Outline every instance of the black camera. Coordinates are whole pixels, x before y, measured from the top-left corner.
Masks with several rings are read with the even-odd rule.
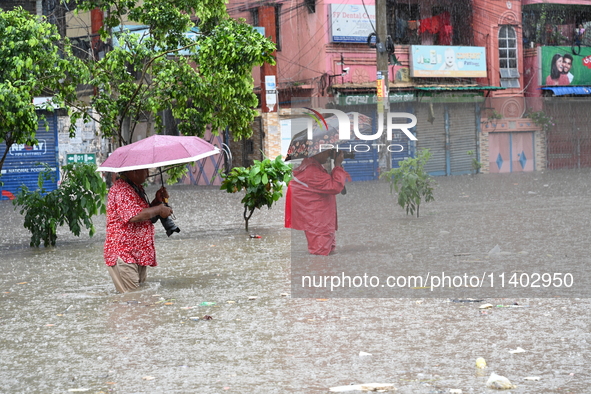
[[[172,215],[163,219],[162,217],[158,215],[156,216],[151,218],[152,223],[154,223],[159,220],[166,231],[167,236],[170,237],[173,233],[177,232],[176,233],[180,232],[180,230],[171,217]],[[164,203],[165,206],[169,207],[168,203]]]
[[[333,159],[335,159],[337,155],[341,152],[343,152],[343,158],[346,159],[354,159],[355,157],[355,153],[350,151],[347,151],[343,149],[334,149],[332,152],[330,157]]]

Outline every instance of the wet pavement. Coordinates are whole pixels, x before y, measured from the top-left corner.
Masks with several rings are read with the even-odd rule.
[[[254,212],[249,231],[262,237],[253,239],[245,232],[239,194],[228,194],[213,187],[175,186],[168,187],[180,232],[168,238],[158,226],[156,244],[159,267],[148,270],[148,282],[138,291],[117,295],[103,263],[104,217],[95,218],[96,236],[75,237],[61,227],[56,248],[29,248],[29,235],[10,202],[1,201],[0,250],[0,393],[73,393],[327,393],[330,387],[376,382],[393,383],[399,393],[449,393],[452,388],[467,393],[494,393],[484,385],[492,372],[505,376],[517,387],[511,393],[591,393],[590,350],[591,303],[585,290],[567,297],[558,294],[542,297],[527,291],[482,296],[476,291],[435,298],[426,288],[409,289],[401,294],[359,292],[332,299],[326,291],[299,294],[293,290],[291,231],[283,228],[283,200],[274,209]],[[369,253],[377,259],[387,256],[398,266],[413,267],[425,262],[476,267],[474,271],[500,267],[510,273],[531,273],[540,266],[587,267],[591,211],[591,170],[570,170],[515,174],[466,176],[436,178],[435,201],[422,206],[420,219],[409,217],[396,205],[385,184],[370,182],[350,183],[347,196],[338,196],[340,224],[337,255],[327,258],[331,265],[362,259]],[[474,365],[477,358],[483,356],[489,367],[480,370]],[[369,203],[364,197],[368,191],[380,196]],[[500,253],[489,253],[498,244]],[[580,272],[575,279],[587,280]],[[521,347],[525,352],[511,353]]]

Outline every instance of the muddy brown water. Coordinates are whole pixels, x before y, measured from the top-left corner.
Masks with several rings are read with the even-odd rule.
[[[494,393],[484,385],[492,372],[505,376],[517,387],[511,393],[590,393],[590,300],[586,291],[540,298],[527,291],[480,296],[477,291],[436,297],[419,287],[400,294],[360,292],[337,297],[324,291],[296,294],[292,277],[292,246],[292,231],[283,228],[283,200],[271,210],[265,208],[252,216],[250,233],[262,236],[252,239],[244,229],[239,194],[228,194],[213,187],[173,186],[168,188],[181,232],[168,238],[158,226],[156,243],[159,267],[149,270],[147,283],[139,291],[117,295],[103,263],[104,217],[96,217],[97,235],[77,238],[61,227],[56,248],[29,248],[29,233],[22,227],[23,219],[8,201],[1,201],[0,248],[0,393],[78,393],[326,393],[330,387],[374,382],[393,383],[399,393],[446,393],[459,388],[464,393]],[[347,196],[338,196],[340,224],[337,255],[328,258],[333,266],[354,261],[387,258],[398,266],[413,267],[441,263],[437,270],[457,263],[479,272],[492,266],[513,273],[532,273],[541,266],[579,269],[576,283],[586,283],[584,272],[588,261],[591,208],[591,171],[571,170],[520,174],[438,177],[434,202],[422,205],[420,219],[409,217],[397,206],[384,183],[350,183]],[[489,366],[483,371],[475,367],[475,359],[482,356]],[[488,254],[497,244],[501,252],[496,255]],[[485,302],[494,306],[489,309],[479,309]],[[510,353],[520,347],[524,353]],[[197,319],[209,314],[211,320]]]

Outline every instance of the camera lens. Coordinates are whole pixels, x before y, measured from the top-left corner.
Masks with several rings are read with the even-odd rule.
[[[180,230],[169,216],[166,218],[160,218],[160,220],[163,226],[166,231],[168,237],[174,233],[175,232],[180,232]]]

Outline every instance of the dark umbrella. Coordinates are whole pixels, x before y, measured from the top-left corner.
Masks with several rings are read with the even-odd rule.
[[[349,141],[347,140],[339,140],[338,117],[332,116],[325,119],[325,122],[319,122],[313,125],[313,133],[311,141],[308,138],[308,129],[304,130],[296,134],[291,140],[285,161],[311,157],[321,152],[321,146],[327,144],[336,146]],[[371,118],[365,115],[352,112],[346,113],[350,120],[349,122],[351,135],[353,135],[353,120],[356,114],[358,118],[359,132],[364,133],[371,132],[372,126]]]

